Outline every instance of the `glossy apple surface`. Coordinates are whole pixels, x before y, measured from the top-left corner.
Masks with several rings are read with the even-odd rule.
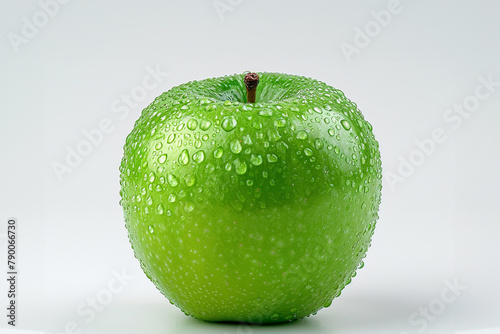
[[[260,79],[256,94],[256,103],[247,103],[243,74],[186,83],[162,94],[144,110],[126,141],[121,168],[121,202],[131,243],[145,273],[166,297],[187,314],[206,321],[235,321],[257,323],[283,322],[308,316],[331,304],[361,265],[374,231],[381,194],[381,164],[379,150],[370,125],[354,104],[340,91],[314,79],[277,73],[259,73]]]

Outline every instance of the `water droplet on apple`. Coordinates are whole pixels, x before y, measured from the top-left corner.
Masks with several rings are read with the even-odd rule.
[[[187,123],[187,128],[191,130],[195,130],[198,124],[197,120],[192,118],[193,119],[190,119]]]
[[[201,150],[201,151],[196,152],[193,156],[193,160],[198,163],[202,163],[204,161],[205,157],[205,152]]]
[[[181,165],[186,165],[190,162],[189,153],[187,149],[184,149],[179,156],[179,158],[178,160]]]
[[[335,134],[335,133],[334,129],[330,128],[328,131],[328,133],[330,136],[334,136]]]
[[[258,114],[261,116],[268,117],[272,116],[273,115],[273,111],[270,109],[262,109],[264,110],[260,110]]]
[[[245,196],[240,192],[239,191],[236,195],[236,199],[237,198],[239,202],[244,203],[246,200]]]
[[[205,108],[206,111],[211,111],[217,108],[217,106],[213,104],[212,104],[210,105],[209,105],[206,107]]]
[[[194,204],[192,202],[188,201],[188,203],[187,201],[184,208],[185,212],[192,212],[194,209]]]
[[[277,162],[278,161],[278,157],[274,154],[267,154],[267,158],[268,162],[273,163]]]
[[[152,197],[150,196],[149,196],[146,201],[147,205],[152,205],[153,203]]]
[[[171,133],[167,138],[167,143],[169,143],[169,144],[173,142],[175,139],[176,135],[175,133]]]
[[[323,148],[324,145],[322,140],[320,138],[316,138],[314,144],[315,144],[315,148],[319,150]]]
[[[196,180],[196,178],[194,174],[187,174],[185,177],[185,182],[187,187],[191,187],[195,184]]]
[[[246,145],[253,145],[253,142],[250,136],[251,135],[245,135],[247,136],[243,136],[243,143]],[[250,151],[250,149],[247,149],[247,151]]]
[[[172,203],[176,201],[176,197],[175,194],[171,193],[168,198],[168,201]]]
[[[234,116],[230,115],[232,116],[227,116],[223,118],[222,123],[222,128],[226,131],[228,132],[231,131],[237,126],[237,122]]]
[[[245,162],[241,162],[239,159],[235,159],[237,160],[234,160],[235,170],[238,175],[242,175],[246,173],[247,169],[247,165]]]
[[[200,123],[200,129],[204,131],[208,130],[210,127],[212,123],[210,122],[212,121],[205,120],[201,120]]]
[[[351,124],[346,120],[342,120],[341,123],[342,127],[346,130],[350,130],[351,128]]]
[[[236,139],[230,142],[230,146],[231,152],[233,152],[235,154],[239,154],[241,152],[242,148],[241,144],[240,144],[239,140]]]
[[[269,132],[269,137],[271,140],[271,141],[275,142],[279,140],[280,138],[281,140],[281,136],[277,130],[272,130],[270,131]]]
[[[175,187],[178,185],[178,180],[176,176],[172,174],[169,174],[167,177],[168,182],[170,186]]]
[[[274,126],[280,128],[284,127],[286,124],[286,120],[282,118],[281,118],[274,120]]]
[[[154,182],[156,176],[154,172],[151,172],[149,175],[149,182],[152,182],[150,183]]]
[[[311,156],[313,155],[313,151],[309,148],[305,148],[304,150],[304,154],[307,156]]]
[[[162,164],[166,162],[167,158],[167,154],[163,154],[159,156],[157,160],[160,164]]]
[[[161,149],[163,145],[162,142],[157,142],[155,146],[156,151],[157,150],[160,150]]]
[[[340,149],[336,146],[334,147],[334,151],[337,155],[338,154],[340,153]]]
[[[216,149],[213,154],[216,159],[220,158],[222,156],[223,152],[223,148],[221,147],[220,147]]]
[[[271,316],[271,320],[275,321],[276,320],[279,318],[279,314],[274,314]]]
[[[154,232],[154,227],[151,225],[149,225],[148,229],[151,234],[155,233]]]
[[[323,306],[325,308],[329,308],[327,307],[331,306],[332,302],[332,300],[328,300],[330,301],[326,301]]]
[[[300,140],[306,140],[308,137],[308,133],[306,131],[302,130],[297,133],[296,138]]]
[[[261,165],[263,160],[261,155],[258,155],[252,154],[250,158],[250,161],[253,165],[257,166]]]
[[[157,210],[158,214],[163,214],[164,212],[164,208],[162,204],[160,204],[157,206]]]
[[[246,181],[247,186],[252,186],[254,182],[252,182],[254,181],[250,179]]]
[[[313,109],[316,113],[321,114],[322,114],[322,110],[318,107],[314,107]]]
[[[252,123],[253,128],[257,129],[258,130],[262,128],[262,124],[260,122],[256,122],[256,121]]]

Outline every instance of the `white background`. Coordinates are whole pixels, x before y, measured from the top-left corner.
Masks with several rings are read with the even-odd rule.
[[[500,111],[500,1],[457,1],[404,0],[396,1],[266,1],[262,0],[144,1],[24,1],[4,0],[0,2],[0,206],[0,278],[6,271],[5,227],[9,216],[18,218],[18,328],[56,333],[380,333],[389,334],[440,333],[500,327],[500,293],[496,283],[500,280],[500,176]],[[187,81],[247,71],[283,72],[316,78],[344,91],[359,107],[372,124],[381,149],[385,177],[380,217],[364,268],[331,306],[308,319],[285,325],[254,327],[205,323],[186,317],[163,297],[141,271],[129,245],[119,202],[119,167],[124,141],[143,108],[162,92]],[[73,163],[72,171],[57,175],[53,166],[66,163],[68,150],[76,150],[86,139],[85,134],[108,120],[112,126],[81,160]],[[97,297],[108,302],[92,315],[90,304]],[[0,279],[0,305],[6,305],[6,280]],[[7,329],[4,306],[0,309],[0,331]],[[428,144],[435,132],[441,132],[440,143]],[[126,273],[124,283],[115,280],[116,273]],[[459,117],[452,110],[461,106],[465,113]],[[481,80],[494,81],[489,91]],[[461,287],[454,293],[447,287],[451,284]],[[157,71],[156,80],[148,76],[151,71]],[[127,106],[126,95],[135,97]],[[422,150],[417,143],[428,143]]]

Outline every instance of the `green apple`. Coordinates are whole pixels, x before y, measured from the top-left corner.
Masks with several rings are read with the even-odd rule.
[[[257,323],[278,323],[306,317],[331,304],[362,264],[375,227],[381,194],[381,163],[379,149],[370,125],[357,108],[342,92],[322,82],[305,77],[276,73],[252,73],[195,81],[175,87],[159,96],[142,113],[126,141],[121,166],[121,201],[131,244],[143,270],[160,291],[186,314],[207,321],[223,321]]]

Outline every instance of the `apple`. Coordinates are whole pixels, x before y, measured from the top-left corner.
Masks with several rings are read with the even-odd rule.
[[[131,246],[146,275],[166,297],[186,314],[202,320],[218,322],[277,323],[306,317],[329,305],[362,266],[376,223],[381,195],[381,163],[379,149],[370,125],[358,109],[341,91],[319,81],[304,77],[277,73],[246,73],[186,83],[161,94],[142,113],[126,140],[121,167],[121,201]]]

